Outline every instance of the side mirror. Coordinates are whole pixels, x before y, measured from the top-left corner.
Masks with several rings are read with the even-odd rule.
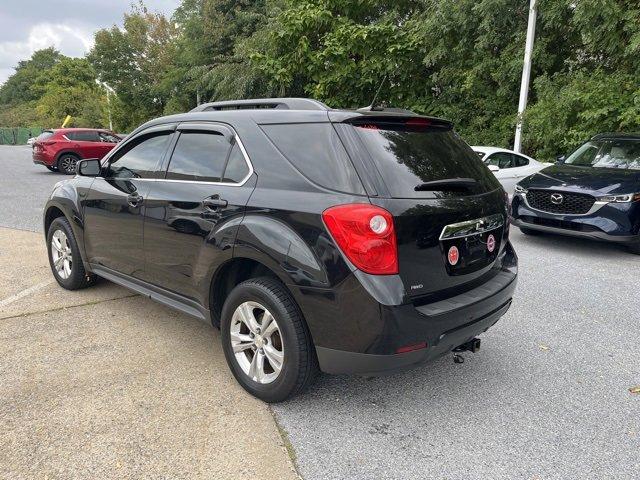
[[[497,172],[501,169],[496,165],[495,165],[489,164],[491,165],[488,165],[489,170],[493,172]]]
[[[101,172],[101,165],[99,159],[95,158],[93,159],[87,159],[81,160],[76,163],[76,174],[81,176],[94,177],[99,176]]]
[[[566,158],[566,156],[564,155],[560,155],[556,157],[556,163],[559,164],[563,164],[565,162]]]

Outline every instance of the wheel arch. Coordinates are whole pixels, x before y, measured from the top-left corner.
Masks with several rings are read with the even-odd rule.
[[[283,276],[276,273],[277,267],[274,265],[267,265],[263,261],[253,258],[242,256],[235,256],[219,266],[212,276],[209,292],[209,309],[211,313],[212,323],[219,328],[222,308],[227,297],[234,287],[246,280],[253,278],[264,277],[269,277],[278,280],[294,299],[296,298],[286,284],[286,280]]]
[[[44,218],[44,225],[45,237],[47,234],[50,226],[53,221],[57,218],[62,217],[67,217],[63,211],[59,206],[55,205],[49,205],[45,211]]]
[[[47,237],[48,231],[51,224],[56,218],[65,217],[71,226],[74,235],[80,251],[81,258],[87,271],[89,271],[84,244],[84,226],[83,221],[80,215],[80,210],[75,199],[69,196],[69,192],[63,191],[59,192],[59,188],[55,188],[54,194],[59,193],[59,195],[48,201],[44,208],[43,221],[45,239]]]

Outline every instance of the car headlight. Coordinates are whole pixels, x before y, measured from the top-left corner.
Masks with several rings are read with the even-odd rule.
[[[640,200],[640,193],[633,193],[629,194],[615,195],[610,195],[598,197],[598,200],[602,202],[628,203],[634,201]]]
[[[515,188],[515,193],[518,194],[525,194],[529,191],[528,190],[519,185],[516,185]]]

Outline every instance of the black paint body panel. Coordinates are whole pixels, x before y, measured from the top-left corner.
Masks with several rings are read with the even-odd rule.
[[[240,186],[165,181],[161,171],[155,178],[114,181],[102,178],[75,177],[57,185],[45,209],[45,218],[57,207],[72,221],[87,269],[206,321],[211,321],[212,282],[227,263],[244,259],[262,264],[285,284],[302,310],[318,353],[321,368],[330,372],[376,372],[399,368],[444,354],[492,325],[508,309],[516,283],[517,258],[508,240],[508,224],[500,231],[499,248],[493,260],[467,275],[451,276],[445,268],[446,255],[438,238],[444,225],[497,213],[508,216],[503,191],[499,189],[479,195],[445,199],[386,199],[384,190],[367,163],[366,155],[355,151],[348,125],[335,125],[368,195],[347,194],[316,185],[290,164],[262,132],[260,124],[298,122],[330,122],[327,111],[244,111],[197,112],[158,119],[141,126],[106,157],[104,161],[146,129],[183,122],[213,122],[228,126],[242,141],[255,172]],[[374,203],[392,212],[397,228],[400,265],[399,275],[369,275],[357,270],[339,250],[322,221],[322,211],[331,206],[349,203]],[[202,200],[215,194],[228,202],[226,206],[213,212],[204,209]],[[429,347],[421,352],[393,355],[400,346],[426,341]],[[127,196],[134,192],[144,196],[144,203],[134,208],[127,204]],[[339,122],[361,114],[353,111],[330,115]],[[358,355],[357,368],[348,366],[350,355]],[[487,287],[500,280],[500,289]],[[422,284],[424,288],[411,290],[415,284]],[[447,300],[453,308],[445,310]]]

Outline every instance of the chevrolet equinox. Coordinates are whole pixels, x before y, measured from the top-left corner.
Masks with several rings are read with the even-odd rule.
[[[476,336],[495,324],[510,307],[517,277],[517,257],[509,241],[509,199],[494,176],[447,121],[397,109],[368,107],[360,110],[336,110],[311,99],[285,98],[208,103],[186,113],[155,119],[138,128],[102,159],[79,160],[76,177],[57,183],[44,210],[44,225],[51,269],[59,285],[70,290],[86,287],[102,277],[219,327],[226,359],[235,378],[248,392],[268,402],[279,402],[305,389],[319,372],[375,375],[403,369],[452,352],[477,351],[480,341]]]

